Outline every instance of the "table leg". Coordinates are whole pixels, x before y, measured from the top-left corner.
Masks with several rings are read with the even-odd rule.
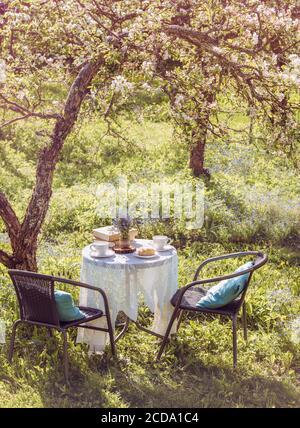
[[[119,333],[115,339],[115,343],[117,343],[118,340],[121,339],[128,329],[130,321],[130,319],[126,316],[125,322],[123,324],[119,324],[123,326],[123,328],[120,333]]]
[[[139,329],[146,332],[159,338],[163,338],[164,336],[161,335],[149,329],[148,329],[140,324],[139,323],[138,321],[133,321]]]
[[[137,328],[147,333],[159,338],[163,339],[165,337],[164,336],[149,329],[143,326],[137,321],[132,320],[128,317],[125,314],[126,318],[126,319],[124,323],[119,324],[119,326],[123,326],[122,330],[121,331],[115,339],[115,343],[121,339],[127,331],[129,326],[129,323],[132,322],[136,325]]]

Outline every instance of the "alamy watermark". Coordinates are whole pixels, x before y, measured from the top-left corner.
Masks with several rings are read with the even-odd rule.
[[[185,221],[187,229],[197,229],[202,227],[204,222],[204,185],[202,181],[193,184],[189,182],[179,183],[169,183],[164,181],[145,184],[139,183],[130,183],[126,176],[119,176],[116,183],[104,183],[98,186],[96,192],[96,196],[98,200],[97,213],[101,218],[112,218],[128,216],[145,220],[157,220],[174,219],[174,221]]]
[[[5,339],[6,327],[5,322],[4,320],[0,320],[0,344],[4,344],[5,343]]]

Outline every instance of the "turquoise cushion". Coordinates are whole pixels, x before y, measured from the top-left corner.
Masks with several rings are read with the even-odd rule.
[[[202,308],[219,308],[226,305],[235,299],[243,290],[246,285],[247,281],[249,277],[250,273],[245,274],[237,277],[222,281],[217,284],[209,289],[206,295],[201,298],[196,305],[197,307]],[[253,262],[249,262],[239,267],[235,272],[240,272],[244,270],[248,269],[253,266]]]
[[[79,308],[75,306],[71,294],[60,290],[56,290],[54,293],[59,319],[60,321],[64,322],[73,321],[81,319],[85,317],[85,315]]]

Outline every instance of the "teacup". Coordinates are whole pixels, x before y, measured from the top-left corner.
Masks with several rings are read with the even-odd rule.
[[[160,235],[157,235],[153,236],[153,243],[155,248],[159,251],[164,249],[166,245],[170,244],[171,240],[171,239],[166,236]]]
[[[90,248],[93,253],[94,256],[98,257],[105,256],[109,248],[109,243],[107,242],[95,241],[94,243],[90,245]]]

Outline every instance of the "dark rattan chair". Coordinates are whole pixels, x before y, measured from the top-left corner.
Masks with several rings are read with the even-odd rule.
[[[96,330],[104,331],[109,333],[112,355],[116,356],[116,349],[107,298],[103,290],[83,283],[61,278],[19,270],[9,270],[17,295],[20,311],[20,319],[16,320],[13,325],[9,354],[9,361],[12,362],[16,330],[19,324],[23,323],[36,326],[47,327],[52,335],[52,329],[56,329],[63,334],[64,344],[64,371],[66,380],[68,381],[68,364],[67,341],[67,329],[71,327],[79,327]],[[92,308],[79,306],[80,310],[87,316],[82,319],[69,322],[60,322],[58,316],[54,294],[55,283],[59,283],[68,284],[93,290],[100,293],[103,299],[105,312]],[[107,328],[100,328],[82,324],[97,319],[104,316],[107,318]]]
[[[171,302],[174,307],[174,311],[171,318],[157,356],[157,361],[159,361],[164,350],[167,344],[171,329],[174,322],[177,317],[178,321],[177,330],[178,330],[184,311],[192,311],[197,313],[216,314],[228,316],[232,319],[233,347],[233,366],[237,367],[237,316],[242,306],[243,312],[242,318],[243,322],[244,337],[247,341],[247,325],[245,299],[246,294],[253,272],[264,265],[267,261],[267,256],[260,252],[252,251],[246,252],[242,252],[223,255],[211,258],[206,260],[200,264],[196,271],[192,282],[179,289],[172,298]],[[250,274],[243,292],[235,300],[223,307],[214,309],[197,308],[196,304],[207,292],[206,288],[200,287],[204,284],[212,283],[240,276],[249,272]],[[256,258],[252,267],[244,271],[223,276],[216,277],[198,280],[199,273],[203,267],[209,263],[220,260],[245,256],[251,256]]]

